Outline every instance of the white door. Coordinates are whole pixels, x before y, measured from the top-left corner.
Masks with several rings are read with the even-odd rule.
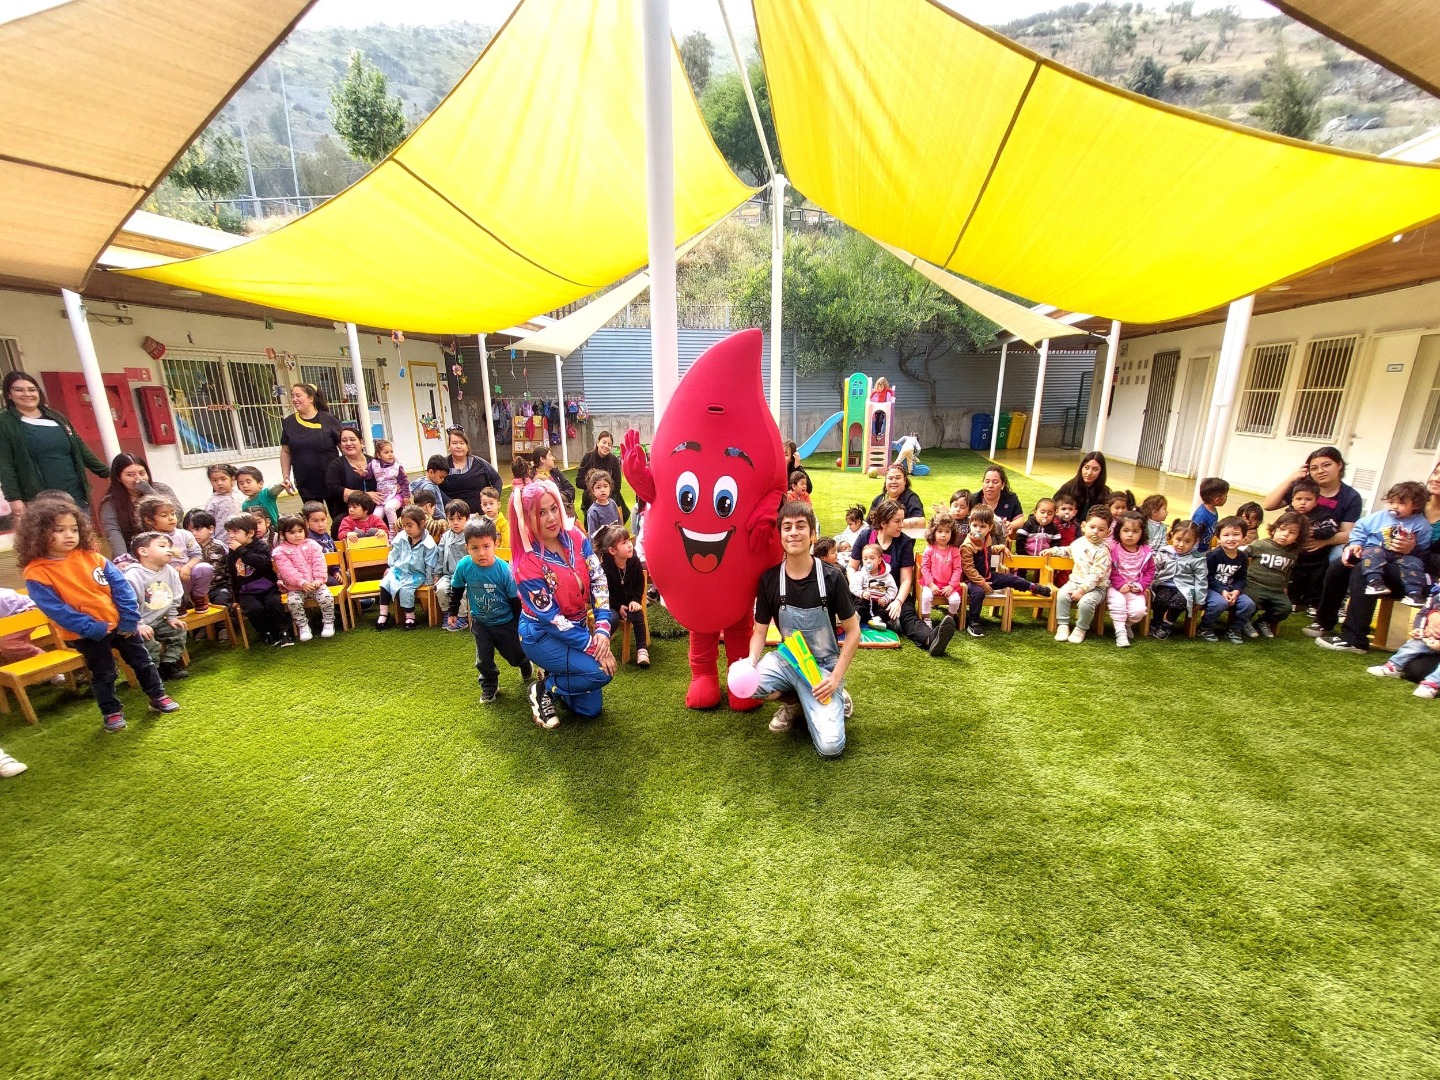
[[[1398,433],[1397,427],[1407,389],[1410,385],[1421,336],[1414,332],[1377,336],[1372,342],[1364,383],[1351,424],[1351,435],[1344,453],[1347,465],[1345,480],[1360,493],[1366,513],[1374,510],[1383,491],[1380,483]]]
[[[1440,453],[1440,335],[1432,334],[1421,338],[1415,357],[1404,403],[1389,456],[1377,490],[1382,492],[1394,483],[1406,480],[1425,481],[1433,470]]]
[[[420,453],[421,467],[433,455],[445,455],[447,451],[444,435],[447,419],[445,413],[445,395],[439,386],[438,366],[434,364],[410,362],[409,367]]]
[[[1177,402],[1170,426],[1172,434],[1170,445],[1166,451],[1163,467],[1170,474],[1187,477],[1194,474],[1194,460],[1202,427],[1202,422],[1209,396],[1212,356],[1191,357],[1186,363],[1182,393],[1171,399]]]

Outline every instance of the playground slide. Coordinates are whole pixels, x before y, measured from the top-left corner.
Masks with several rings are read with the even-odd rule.
[[[842,421],[844,415],[843,411],[838,411],[820,425],[816,432],[797,448],[797,457],[803,461],[815,452],[820,443],[833,427]]]

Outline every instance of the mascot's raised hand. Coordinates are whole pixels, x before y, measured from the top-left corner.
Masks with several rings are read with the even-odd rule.
[[[748,329],[720,341],[699,358],[682,379],[657,428],[648,465],[636,431],[627,431],[622,442],[622,467],[628,483],[650,506],[645,516],[644,539],[647,568],[673,617],[690,631],[691,681],[685,701],[689,708],[707,708],[719,703],[718,645],[735,645],[734,660],[748,654],[757,584],[762,571],[781,561],[776,521],[786,487],[783,445],[764,395],[761,368],[762,334]],[[730,695],[729,702],[734,709],[754,709],[760,702]]]

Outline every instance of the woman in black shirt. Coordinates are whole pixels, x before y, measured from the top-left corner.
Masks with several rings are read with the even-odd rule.
[[[903,528],[922,528],[928,523],[922,501],[910,484],[910,476],[901,465],[892,465],[887,469],[882,490],[874,499],[870,505],[872,513],[878,509],[882,501],[889,499],[899,504],[904,513]]]
[[[469,441],[463,429],[456,427],[448,430],[447,439],[450,456],[450,472],[440,486],[447,499],[458,498],[463,500],[477,513],[480,506],[480,492],[487,487],[494,488],[498,494],[502,489],[501,478],[493,466],[483,459],[471,454]]]
[[[327,474],[329,466],[337,455],[342,425],[329,409],[323,393],[316,384],[300,383],[291,387],[291,399],[296,412],[283,419],[280,454],[281,476],[284,482],[293,484],[302,499],[308,501],[324,501],[326,497]]]

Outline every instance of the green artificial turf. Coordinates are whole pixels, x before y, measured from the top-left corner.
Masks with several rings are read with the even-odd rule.
[[[479,706],[468,634],[356,632],[285,651],[196,647],[193,678],[173,688],[183,712],[152,719],[128,690],[129,730],[103,735],[93,704],[40,690],[41,726],[0,717],[0,743],[31,770],[0,785],[0,1073],[8,1077],[731,1076],[1075,1077],[1432,1076],[1439,1074],[1437,727],[1440,705],[1364,674],[1364,659],[1318,651],[1295,618],[1276,642],[1058,645],[1023,617],[1015,634],[956,639],[948,659],[933,662],[912,648],[860,653],[849,682],[857,707],[844,757],[820,761],[802,734],[772,736],[762,713],[684,711],[685,641],[657,641],[653,669],[619,674],[600,720],[538,731],[508,668],[497,705]],[[979,481],[977,456],[926,452],[936,475],[916,483],[928,503]],[[877,482],[816,467],[817,507],[829,527]]]

